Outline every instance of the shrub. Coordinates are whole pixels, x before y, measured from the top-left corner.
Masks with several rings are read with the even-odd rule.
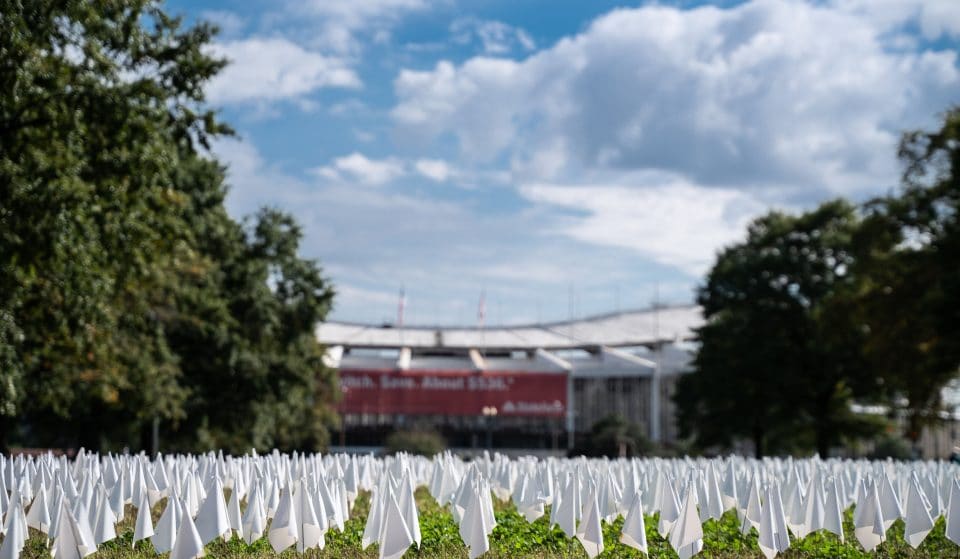
[[[618,457],[622,454],[626,457],[642,456],[652,451],[652,445],[643,432],[642,428],[637,424],[628,422],[623,416],[612,414],[596,422],[592,427],[591,432],[583,445],[573,450],[572,455],[580,455],[597,457],[602,456]]]
[[[873,459],[882,459],[891,458],[897,460],[909,460],[913,458],[912,450],[906,440],[895,435],[885,434],[877,438],[873,451],[868,456]]]
[[[387,451],[391,453],[404,452],[427,456],[432,456],[442,451],[446,448],[446,441],[437,433],[433,431],[421,430],[410,430],[408,431],[396,431],[390,434],[386,441]]]

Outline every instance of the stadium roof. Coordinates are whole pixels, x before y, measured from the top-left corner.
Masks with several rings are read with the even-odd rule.
[[[577,320],[504,327],[466,327],[377,325],[333,321],[320,324],[316,331],[319,341],[329,346],[376,348],[412,348],[549,349],[580,348],[595,346],[620,347],[645,346],[692,339],[696,328],[704,322],[700,307],[691,305],[662,307],[605,314]]]

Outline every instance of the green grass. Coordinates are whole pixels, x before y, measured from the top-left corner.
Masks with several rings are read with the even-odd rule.
[[[868,557],[932,559],[960,557],[960,548],[946,539],[944,522],[941,518],[918,550],[912,550],[903,539],[903,521],[896,522],[888,533],[888,539],[875,552],[865,553],[853,537],[852,510],[845,513],[845,544],[832,534],[819,532],[800,541],[792,540],[790,549],[779,556],[788,559],[813,558],[855,559]],[[497,526],[490,537],[491,550],[484,557],[494,559],[522,557],[542,559],[585,558],[585,553],[577,540],[566,537],[560,529],[548,527],[549,512],[533,523],[527,523],[510,502],[504,503],[494,499]],[[411,547],[404,558],[467,558],[467,551],[460,539],[457,526],[449,512],[437,504],[423,487],[416,492],[422,537],[421,548]],[[379,556],[376,544],[361,551],[360,542],[370,505],[369,494],[359,495],[343,533],[333,529],[326,533],[326,547],[322,550],[310,550],[303,554],[306,558],[375,559]],[[736,517],[731,511],[720,520],[710,520],[704,524],[704,550],[698,557],[723,559],[742,558],[761,558],[755,530],[745,537],[740,534]],[[101,546],[91,559],[157,559],[157,555],[147,540],[131,545],[136,511],[128,506],[125,518],[117,527],[118,538]],[[245,559],[271,558],[276,556],[265,537],[249,545],[237,538],[225,542],[218,540],[205,547],[207,557]],[[644,558],[643,554],[618,542],[623,520],[619,518],[611,524],[603,524],[605,550],[600,558]],[[678,557],[656,530],[657,516],[646,517],[647,535],[651,558],[674,558]],[[50,559],[44,535],[31,529],[31,535],[20,559]],[[164,506],[164,500],[152,510],[155,523],[159,518]],[[292,547],[280,556],[293,559],[300,556]]]

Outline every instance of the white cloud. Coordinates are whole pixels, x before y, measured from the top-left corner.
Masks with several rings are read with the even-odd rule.
[[[396,315],[396,289],[404,283],[409,298],[407,322],[471,323],[479,292],[486,287],[490,322],[517,320],[525,315],[553,319],[567,317],[570,288],[576,292],[578,314],[606,311],[614,304],[613,287],[621,290],[623,308],[648,305],[657,264],[642,260],[635,251],[564,239],[548,231],[561,225],[552,213],[538,207],[495,212],[476,207],[469,201],[432,198],[421,193],[405,192],[399,183],[386,184],[380,188],[356,188],[353,184],[308,175],[304,178],[291,175],[266,162],[252,143],[229,139],[217,141],[213,150],[228,167],[229,193],[226,206],[234,217],[248,214],[265,204],[291,212],[304,227],[303,255],[318,259],[339,290],[334,316],[344,319],[376,321]],[[689,301],[691,278],[671,281],[674,300]],[[669,283],[660,279],[663,293]]]
[[[415,169],[423,176],[437,182],[445,182],[453,175],[453,171],[449,165],[443,160],[431,159],[420,159],[415,162]]]
[[[402,101],[393,109],[392,114],[404,135],[423,140],[429,140],[447,132],[457,136],[461,154],[469,159],[492,159],[497,153],[511,145],[517,131],[513,120],[531,108],[527,105],[534,101],[526,97],[529,86],[520,64],[510,60],[478,57],[471,59],[459,68],[446,61],[439,62],[433,71],[402,70],[395,82],[396,94]]]
[[[367,185],[381,185],[404,175],[406,171],[404,162],[396,158],[387,158],[378,160],[369,158],[358,152],[354,152],[346,156],[337,158],[329,165],[317,168],[312,171],[316,175],[332,180],[346,181],[351,179]]]
[[[227,58],[231,63],[212,81],[207,89],[208,98],[215,104],[266,103],[282,100],[303,100],[308,95],[322,88],[336,87],[343,88],[359,88],[362,84],[355,72],[349,68],[344,60],[309,51],[284,38],[250,38],[241,40],[214,43],[211,48],[213,54]]]
[[[483,20],[473,17],[455,19],[449,27],[455,43],[468,44],[476,40],[480,42],[484,53],[490,55],[506,55],[515,50],[530,51],[535,49],[536,45],[532,37],[523,29],[496,20]]]
[[[346,298],[354,304],[373,305],[377,305],[383,308],[388,308],[391,304],[396,306],[398,302],[398,293],[394,292],[370,289],[348,284],[340,284],[335,287],[336,293],[336,301]]]
[[[927,40],[935,40],[945,35],[955,37],[960,36],[960,3],[955,0],[833,0],[830,4],[836,8],[869,19],[884,31],[895,30],[909,24],[916,25]]]
[[[764,209],[764,205],[744,193],[728,189],[698,187],[677,176],[661,173],[643,173],[630,183],[561,185],[536,183],[522,186],[521,193],[532,201],[552,205],[576,212],[558,227],[558,232],[575,239],[590,243],[631,249],[664,265],[676,267],[691,275],[700,275],[710,266],[718,248],[742,238],[747,222]]]
[[[225,10],[205,10],[200,14],[203,19],[211,22],[218,26],[220,31],[220,37],[231,37],[237,35],[243,30],[246,25],[244,18],[233,12]]]
[[[591,170],[621,171],[660,169],[683,175],[697,185],[775,191],[792,199],[819,199],[830,193],[860,194],[889,188],[896,180],[895,144],[902,129],[929,124],[934,114],[953,101],[960,84],[956,52],[908,52],[886,48],[885,28],[853,11],[783,0],[756,0],[727,10],[710,7],[687,10],[658,6],[617,10],[598,18],[584,32],[520,61],[474,57],[459,65],[441,61],[430,71],[402,70],[393,84],[399,101],[391,112],[401,138],[426,145],[446,135],[455,136],[464,159],[485,161],[510,160],[514,170],[526,179],[569,177]]]
[[[374,42],[388,42],[390,38],[389,28],[405,15],[425,10],[430,6],[429,0],[294,0],[288,3],[289,16],[299,19],[307,18],[317,26],[313,39],[317,46],[340,53],[353,53],[362,49],[362,43],[357,35],[368,32]]]

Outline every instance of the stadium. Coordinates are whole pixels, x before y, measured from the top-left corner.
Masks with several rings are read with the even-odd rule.
[[[341,447],[380,447],[393,430],[428,428],[438,430],[452,447],[471,449],[495,447],[560,452],[574,448],[598,420],[616,413],[641,427],[651,441],[670,445],[677,437],[672,396],[678,377],[686,372],[693,352],[690,342],[703,317],[697,306],[673,306],[614,313],[568,321],[504,327],[445,327],[378,325],[332,321],[317,326],[317,337],[327,348],[327,365],[339,370],[341,429],[333,442]]]

